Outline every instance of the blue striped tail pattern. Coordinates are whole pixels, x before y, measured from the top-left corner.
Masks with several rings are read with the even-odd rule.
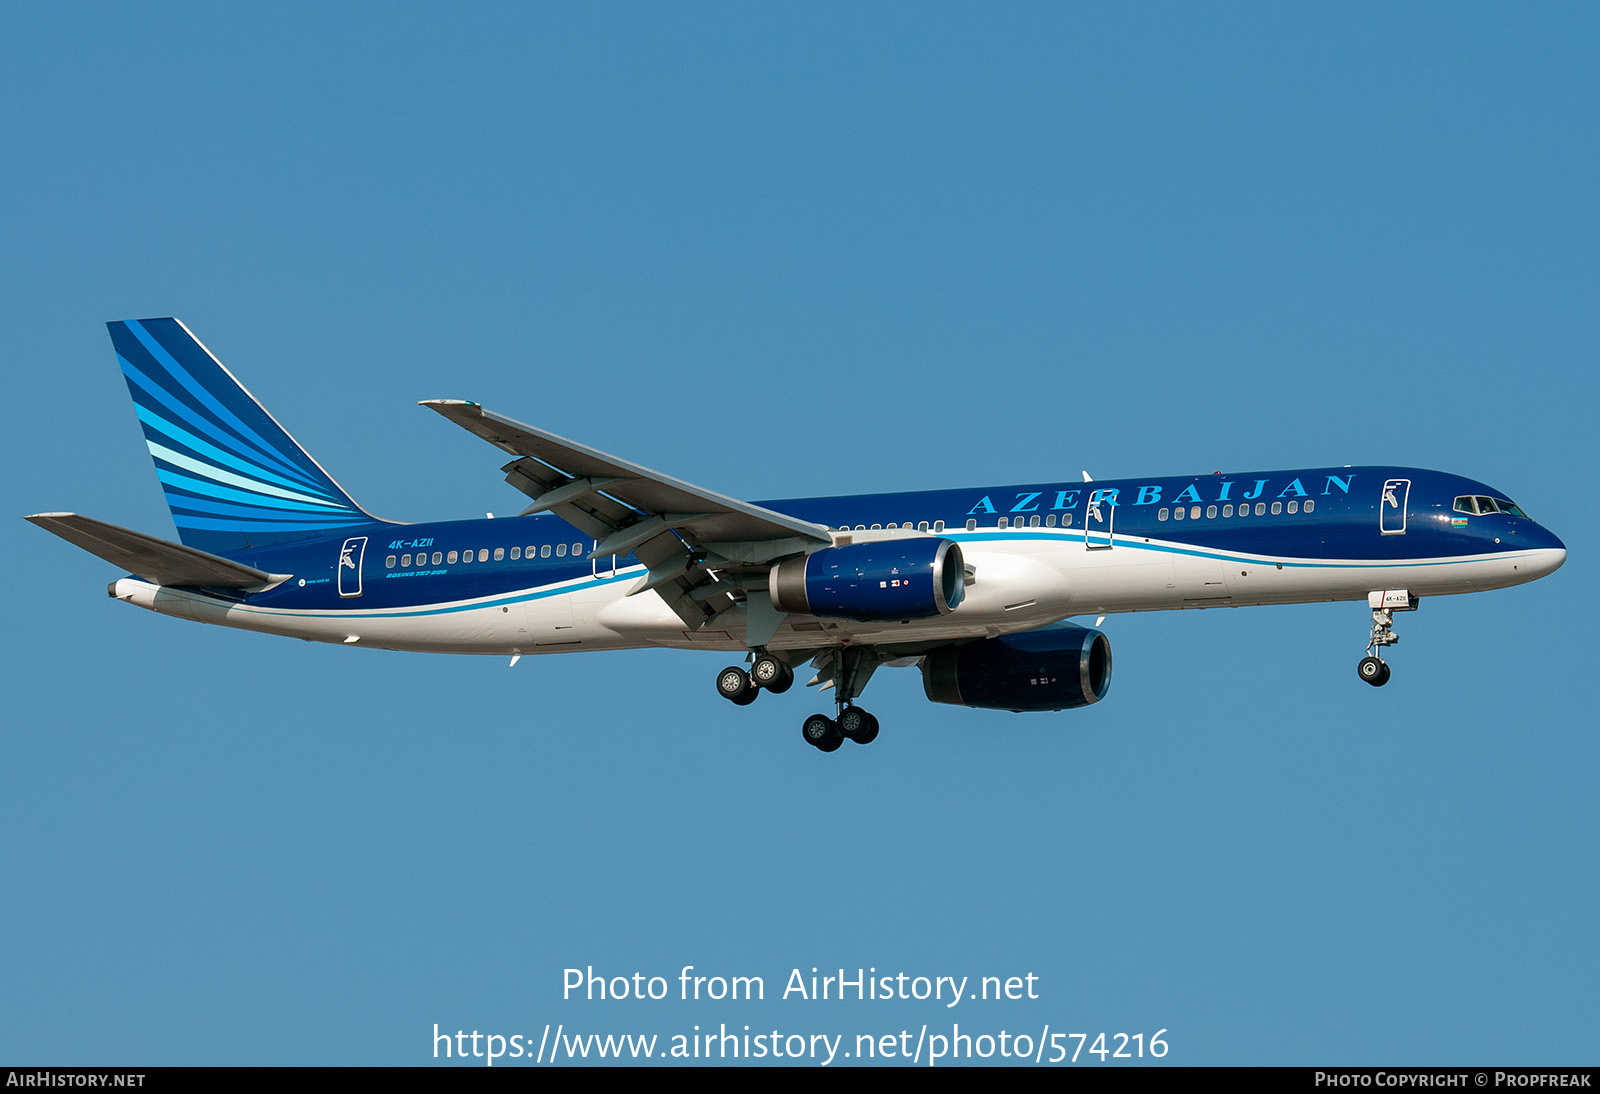
[[[110,334],[182,543],[215,554],[315,537],[376,520],[362,510],[177,319],[161,318],[108,322]]]

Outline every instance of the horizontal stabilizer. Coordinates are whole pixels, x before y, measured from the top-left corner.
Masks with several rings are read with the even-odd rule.
[[[280,583],[292,575],[275,575],[205,552],[77,514],[67,513],[43,513],[24,518],[141,579],[163,586],[199,586],[219,588],[260,589]]]

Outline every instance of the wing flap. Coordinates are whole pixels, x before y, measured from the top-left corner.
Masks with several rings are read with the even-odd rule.
[[[45,513],[26,516],[26,520],[142,579],[162,586],[198,586],[218,588],[263,589],[287,580],[289,575],[274,575],[212,554],[81,515],[70,513]]]

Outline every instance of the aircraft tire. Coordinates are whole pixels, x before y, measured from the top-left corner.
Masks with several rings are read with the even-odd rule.
[[[877,739],[879,732],[879,723],[875,716],[868,713],[866,725],[853,739],[857,745],[868,745]]]
[[[825,752],[835,751],[842,744],[843,738],[833,720],[822,714],[814,714],[804,721],[802,727],[802,735],[806,742]]]
[[[1358,666],[1358,673],[1361,679],[1374,687],[1381,686],[1388,681],[1390,674],[1389,668],[1385,662],[1376,657],[1369,656],[1362,659]]]
[[[729,666],[719,673],[717,679],[717,691],[725,698],[739,705],[746,705],[753,700],[756,694],[756,687],[749,674],[739,666]]]
[[[751,668],[750,675],[759,687],[774,694],[780,694],[788,690],[794,679],[793,671],[787,664],[775,657],[763,656],[755,660]]]
[[[844,709],[839,720],[839,731],[842,736],[862,745],[868,744],[875,740],[879,731],[878,720],[871,714],[863,709],[851,706]]]

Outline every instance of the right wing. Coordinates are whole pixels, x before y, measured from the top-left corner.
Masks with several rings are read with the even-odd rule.
[[[456,400],[432,400],[421,403],[517,458],[503,468],[507,481],[534,500],[524,513],[550,511],[597,541],[590,557],[631,554],[649,568],[649,575],[632,593],[654,589],[691,630],[734,605],[736,592],[754,601],[765,600],[765,571],[772,561],[832,543],[828,528],[706,490],[489,411],[475,403]],[[761,592],[746,592],[745,586],[759,584]]]

